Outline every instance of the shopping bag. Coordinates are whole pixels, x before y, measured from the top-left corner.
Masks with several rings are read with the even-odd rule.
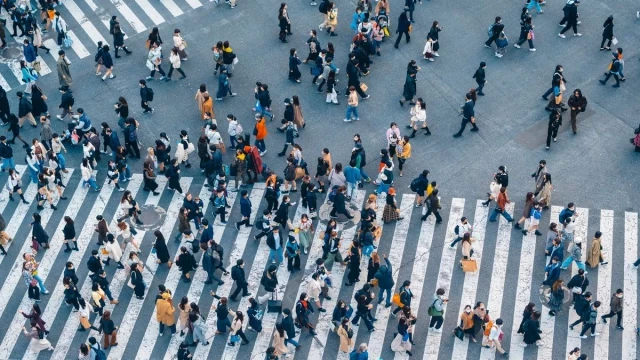
[[[618,44],[618,42],[617,38],[613,37],[611,41],[612,45],[614,45],[614,46]]]
[[[395,293],[392,297],[392,303],[398,306],[398,307],[402,307],[403,306],[400,300],[400,295],[399,293]]]
[[[462,341],[464,341],[464,333],[462,329],[459,326],[454,329],[454,333],[455,337]]]
[[[66,36],[65,37],[63,40],[63,46],[66,48],[72,47],[73,41],[70,37]]]
[[[360,89],[364,92],[366,92],[368,90],[368,86],[364,83],[361,83],[360,85]]]
[[[464,272],[473,272],[477,271],[477,264],[476,260],[472,259],[468,259],[466,260],[462,260],[462,268]]]

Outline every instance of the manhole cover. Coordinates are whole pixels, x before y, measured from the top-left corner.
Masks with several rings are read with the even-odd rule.
[[[345,230],[353,226],[357,225],[360,221],[361,216],[360,209],[354,205],[350,202],[346,202],[347,210],[352,214],[353,218],[349,220],[346,216],[339,214],[336,220],[339,224],[342,224]],[[325,203],[320,208],[318,212],[319,219],[323,221],[328,222],[330,218],[330,213],[333,208],[333,204]]]
[[[551,288],[547,286],[544,286],[540,288],[540,292],[539,292],[541,304],[546,307],[549,307],[548,302],[549,304]],[[573,300],[573,295],[571,292],[568,288],[563,286],[562,288],[564,292],[564,295],[563,304]]]
[[[23,53],[22,49],[15,47],[6,47],[2,52],[2,57],[6,58],[7,59],[14,59],[21,58]]]
[[[161,225],[165,222],[166,216],[166,212],[163,208],[153,205],[144,205],[140,207],[141,211],[141,214],[139,214],[139,218],[143,225],[137,225],[132,219],[131,224],[135,229],[149,232],[150,231],[154,231],[160,228]]]

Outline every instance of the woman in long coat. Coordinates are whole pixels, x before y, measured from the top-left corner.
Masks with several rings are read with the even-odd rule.
[[[556,312],[560,312],[562,310],[562,306],[564,298],[564,294],[563,281],[562,279],[558,279],[553,283],[550,294],[550,299],[548,304],[550,309],[549,315],[554,316],[556,315]]]
[[[35,84],[32,84],[32,115],[36,118],[43,114],[48,115],[48,107],[45,100],[48,98],[43,94],[42,89]]]
[[[59,57],[57,63],[57,67],[59,82],[59,86],[72,86],[72,77],[70,73],[70,68],[69,70],[70,63],[64,55],[65,54],[64,50],[59,50]]]
[[[299,70],[298,66],[302,63],[300,59],[298,58],[296,49],[292,48],[290,51],[289,66],[289,74],[288,78],[291,80],[295,81],[298,83],[300,83],[301,74]]]
[[[542,175],[543,181],[542,179],[541,189],[539,194],[538,201],[542,203],[544,210],[548,210],[551,203],[551,196],[553,187],[552,184],[551,177],[550,173],[545,173]]]
[[[406,79],[404,86],[403,96],[399,103],[404,106],[404,102],[409,101],[411,105],[415,105],[416,87],[416,73],[408,73]]]
[[[294,111],[294,117],[293,121],[295,125],[296,125],[298,130],[305,127],[305,121],[302,113],[299,99],[297,95],[294,95],[292,98],[293,107]]]
[[[535,308],[535,304],[531,302],[525,307],[525,308],[523,312],[523,318],[519,326],[517,333],[520,334],[524,334],[525,330],[525,323],[530,319],[532,314],[536,311]]]
[[[348,353],[352,350],[354,343],[354,339],[348,337],[348,331],[351,325],[349,319],[343,317],[341,325],[338,328],[337,333],[340,339],[340,343],[339,350],[342,352]]]
[[[599,230],[595,234],[595,238],[591,242],[589,249],[588,248],[586,263],[592,268],[596,268],[599,264],[604,265],[609,262],[604,261],[601,250],[602,250],[601,239],[602,234]]]
[[[540,312],[536,311],[531,315],[529,320],[525,322],[524,327],[524,333],[523,342],[520,343],[520,346],[526,347],[528,345],[534,344],[538,344],[541,342],[540,331],[541,333],[539,320],[540,318]]]
[[[204,93],[208,94],[208,92],[205,83],[201,84],[195,95],[195,99],[198,105],[198,108],[201,113],[203,113],[203,108],[202,110],[204,99]],[[213,118],[213,113],[212,116]]]
[[[283,323],[277,323],[275,332],[274,330],[273,342],[272,344],[275,349],[274,354],[278,356],[281,355],[285,355],[289,353],[289,350],[284,342],[287,337],[286,333],[282,324]]]
[[[131,269],[131,275],[132,279],[131,281],[134,286],[134,293],[138,299],[143,299],[144,294],[146,286],[144,282],[142,274],[138,264],[132,264]]]
[[[156,251],[157,260],[155,261],[159,264],[167,263],[170,268],[172,264],[171,258],[167,248],[166,241],[162,233],[158,229],[154,233],[156,238],[153,245]]]

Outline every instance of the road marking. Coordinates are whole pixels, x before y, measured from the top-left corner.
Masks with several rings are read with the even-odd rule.
[[[131,26],[137,33],[141,33],[147,29],[143,24],[133,12],[123,1],[119,0],[110,0],[113,5],[117,8],[120,13],[124,18]],[[86,1],[92,1],[88,0]]]
[[[395,288],[399,287],[398,280],[403,255],[405,248],[411,217],[415,202],[415,194],[403,194],[400,206],[401,211],[400,215],[405,220],[396,221],[393,237],[389,252],[387,258],[390,264],[389,270],[392,270],[392,276],[395,286],[392,290],[392,294],[395,293]],[[373,324],[376,331],[371,332],[368,342],[369,346],[368,350],[373,359],[378,359],[381,355],[387,328],[391,312],[394,306],[386,308],[381,301],[378,303],[374,317],[379,320]],[[387,262],[382,259],[383,265]]]
[[[86,16],[73,0],[64,0],[64,6],[74,18],[80,25],[88,36],[90,37],[96,47],[98,42],[103,42],[103,44],[108,44],[108,42],[101,34],[93,24]],[[107,23],[107,29],[108,27],[108,21]],[[76,42],[76,39],[73,40]]]
[[[176,4],[173,0],[160,0],[160,1],[171,14],[175,17],[179,16],[183,14],[183,12]]]
[[[501,215],[500,217],[496,242],[494,259],[492,263],[493,267],[491,274],[491,281],[489,294],[486,305],[487,311],[491,314],[491,318],[496,319],[501,317],[501,312],[506,276],[510,243],[510,239],[512,230],[512,223],[507,222]],[[491,360],[495,358],[495,349],[489,349],[482,347],[480,360]],[[514,217],[515,202],[506,205],[506,211]]]
[[[482,206],[483,200],[477,200],[472,234],[475,241],[473,244],[474,258],[477,263],[477,271],[464,273],[464,278],[463,290],[461,298],[459,311],[454,315],[458,316],[463,312],[466,305],[473,307],[476,301],[477,285],[481,264],[486,227],[489,214],[489,207]],[[464,338],[463,342],[455,340],[452,358],[457,359],[465,359],[467,356],[469,343],[468,339]],[[499,215],[501,224],[505,220],[503,216]],[[496,319],[495,314],[491,314],[492,319]]]
[[[43,43],[44,45],[53,50],[49,53],[53,58],[56,63],[59,57],[58,52],[58,46],[56,42],[52,39],[47,39],[43,41]]]
[[[384,223],[382,219],[383,212],[386,201],[384,196],[378,196],[376,204],[377,205],[376,218],[379,226],[382,231],[384,227]],[[361,260],[360,269],[362,274],[366,274],[368,266],[368,257],[363,256]],[[357,282],[354,286],[354,292],[362,288],[366,281],[366,276],[361,276],[361,280]],[[349,353],[339,352],[337,358],[339,360],[349,360],[350,358]],[[357,308],[357,302],[352,295],[350,304],[348,304],[352,307],[354,315]],[[357,340],[358,331],[361,326],[351,326],[354,333],[352,338]],[[378,246],[379,242],[374,241]]]
[[[556,316],[549,315],[550,308],[542,306],[541,309],[540,328],[543,332],[541,335],[543,341],[542,345],[538,346],[537,359],[540,360],[547,360],[552,358],[555,327],[555,320]],[[550,222],[559,223],[559,215],[563,208],[560,206],[552,206],[550,214]],[[545,266],[548,264],[545,257]],[[566,287],[566,283],[562,285]],[[551,287],[554,284],[550,284]]]
[[[60,308],[64,299],[64,288],[63,283],[64,273],[61,273],[59,277],[54,290],[49,292],[49,299],[43,312],[42,318],[47,324],[52,324]],[[77,245],[81,251],[72,251],[67,261],[72,262],[76,268],[78,268],[85,252],[89,248],[89,243],[95,232],[95,227],[93,223],[88,220],[84,225],[81,231],[77,233]],[[94,219],[98,215],[102,214],[110,198],[113,191],[113,187],[107,185],[106,179],[102,189],[88,215],[87,219]],[[70,343],[73,340],[73,336],[62,336],[56,344],[56,348],[66,341]],[[22,358],[33,360],[37,359],[37,355],[27,350]],[[65,331],[55,335],[66,334],[75,334],[76,328],[65,328]],[[141,184],[142,178],[141,175],[137,177]],[[64,360],[65,353],[59,358]],[[76,320],[78,316],[69,316]],[[132,182],[136,179],[135,174]]]
[[[7,188],[5,182],[5,186],[2,187],[0,194],[0,199],[6,199],[1,201],[0,202],[0,213],[4,212],[4,211],[10,200],[8,198],[9,194],[9,190]],[[25,165],[16,165],[15,170],[19,179],[23,177],[22,176],[27,170],[27,166]],[[8,175],[7,177],[7,183],[8,181]],[[7,218],[7,214],[3,214],[6,216]]]
[[[10,220],[5,230],[10,236],[12,238],[14,238],[20,226],[27,216],[31,204],[24,204],[19,197],[17,193],[13,193],[14,198],[19,203]],[[37,184],[31,182],[23,193],[25,199],[30,202],[34,201],[37,193]],[[12,245],[20,241],[15,239],[3,246],[7,252]],[[2,256],[0,259],[0,265],[8,257]],[[0,317],[5,310],[3,306],[0,310]],[[26,222],[31,222],[31,216]],[[25,238],[24,242],[31,244]],[[27,169],[26,171],[31,171]]]
[[[111,195],[115,187],[108,185],[108,180],[105,180],[99,198],[104,201],[96,201],[94,206],[88,216],[84,226],[77,240],[78,246],[82,251],[72,252],[68,260],[70,261],[78,268],[93,236],[95,233],[95,224],[93,222],[97,215],[102,215]],[[64,298],[63,274],[61,274],[55,289],[50,295],[50,299],[42,317],[45,322],[51,324],[59,310]],[[55,349],[50,359],[64,360],[71,344],[73,340],[73,336],[61,336],[56,343]],[[58,334],[75,334],[79,321],[78,316],[69,316],[65,323],[63,330]],[[143,180],[142,174],[133,174],[131,179],[128,183],[127,188],[131,193],[131,195],[134,199]],[[92,282],[87,274],[83,282],[80,292],[83,298],[87,299],[92,285]],[[121,215],[122,209],[118,204],[110,229],[114,229],[115,219]],[[36,360],[38,356],[28,352],[24,355],[23,359]]]
[[[186,0],[189,5],[194,9],[195,9],[202,6],[202,5],[199,0]]]
[[[4,77],[0,74],[0,86],[7,92],[11,90],[12,89]]]
[[[136,2],[142,9],[151,19],[156,25],[163,23],[165,21],[163,17],[159,14],[157,10],[150,4],[148,0],[135,0]]]
[[[72,44],[71,46],[74,51],[79,58],[82,59],[90,55],[90,53],[80,41],[72,30],[67,31],[67,36],[72,40]]]
[[[93,0],[85,0],[86,3],[93,12],[97,14],[101,21],[110,32],[110,16],[106,15],[102,15],[102,13],[107,13],[104,9],[100,8],[95,4]],[[129,38],[128,37],[125,33],[124,39],[125,39]]]
[[[603,257],[604,261],[609,261],[608,265],[599,265],[597,269],[598,274],[597,291],[597,299],[603,303],[602,310],[599,311],[598,316],[599,317],[608,313],[605,309],[609,309],[608,305],[611,297],[612,249],[612,243],[614,219],[614,211],[610,210],[601,210],[600,229],[602,233],[601,242]],[[616,326],[611,324],[612,317],[606,324],[600,324],[600,336],[595,337],[594,356],[594,360],[605,359],[609,359],[609,332],[610,326]],[[601,323],[600,318],[597,322]]]
[[[10,69],[20,84],[21,85],[25,85],[25,83],[23,80],[23,78],[21,70],[20,61],[18,60],[13,60],[7,63],[7,64]]]
[[[574,238],[582,238],[582,261],[585,262],[587,251],[587,245],[589,210],[588,208],[577,208],[575,213],[580,215],[578,217],[574,216],[575,225]],[[579,319],[580,317],[572,306],[568,311],[567,338],[566,352],[567,354],[575,348],[581,346],[581,340],[579,336],[581,329],[580,323],[575,330],[571,330],[568,326]],[[572,262],[571,278],[572,277],[578,274],[578,267]],[[564,244],[565,249],[568,244]]]
[[[637,314],[637,284],[638,280],[637,271],[632,265],[637,259],[638,255],[638,214],[633,212],[625,212],[625,245],[624,268],[624,312],[632,315],[623,318],[623,326],[626,330],[623,330],[622,349],[622,359],[632,359],[636,357],[637,345],[637,337],[636,333],[637,325],[637,318],[633,315]]]
[[[332,329],[332,312],[337,302],[339,296],[334,296],[329,300],[325,299],[322,303],[322,307],[328,311],[324,313],[319,313],[315,330],[317,334],[311,341],[311,348],[309,353],[321,358],[327,341],[328,334]],[[358,223],[354,225],[340,234],[340,236],[347,241],[342,241],[340,249],[341,254],[346,254],[359,227]],[[301,283],[295,299],[299,299],[301,294],[307,291],[307,281],[315,269],[315,261],[307,261],[305,270],[305,274],[308,274]],[[346,267],[342,266],[334,266],[331,270],[331,279],[333,283],[342,285]],[[367,192],[363,190],[359,190],[354,194],[352,202],[357,209],[361,209]],[[319,246],[312,246],[308,259],[313,259],[321,256],[321,247],[324,241],[318,238],[318,242],[314,241],[313,244],[319,244]],[[291,358],[295,358],[295,348],[290,348],[290,353]],[[298,334],[295,340],[298,341],[301,334]],[[316,235],[320,232],[316,230]]]
[[[445,289],[445,297],[449,296],[452,275],[456,253],[452,251],[447,251],[443,250],[436,289],[442,288]],[[461,217],[463,216],[465,200],[462,198],[453,198],[444,242],[444,247],[451,243],[456,237],[454,230],[456,225]],[[425,346],[425,351],[423,359],[438,359],[440,345],[442,333],[432,331],[427,333],[427,338]],[[446,314],[446,304],[443,315],[443,318]],[[433,299],[428,302],[432,303]]]
[[[63,243],[64,235],[62,231],[67,222],[61,221],[56,230],[51,234],[49,243],[50,248],[44,252],[43,256],[39,262],[38,272],[44,283],[50,273],[54,262]],[[24,282],[22,275],[22,267],[23,259],[21,255],[18,255],[0,291],[0,317],[1,317],[11,297],[15,293],[19,293],[25,290],[24,288],[16,289],[18,282]],[[0,358],[7,358],[11,355],[13,347],[15,346],[21,333],[22,327],[25,323],[25,318],[19,313],[16,312],[0,345]],[[88,191],[84,189],[81,181],[70,200],[63,216],[68,216],[74,219],[77,215],[84,201]],[[20,310],[29,313],[34,301],[29,298],[26,290],[19,306]],[[40,212],[41,216],[41,224],[45,229],[54,211],[50,208],[46,208]],[[29,233],[24,242],[19,254],[30,253],[30,246],[31,242],[26,240],[31,238],[33,230],[29,230]],[[73,173],[73,169],[69,169],[63,180],[63,184],[66,186]],[[59,204],[59,199],[57,199],[55,204]]]

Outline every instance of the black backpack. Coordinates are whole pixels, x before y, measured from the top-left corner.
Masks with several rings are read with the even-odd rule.
[[[153,101],[154,97],[154,93],[152,88],[147,87],[147,101]]]
[[[420,178],[416,178],[411,182],[410,187],[411,191],[416,192],[417,192],[421,189],[419,189],[420,183],[421,183]]]
[[[324,14],[327,14],[328,6],[328,1],[322,1],[320,5],[319,6],[319,11]]]
[[[194,239],[195,240],[191,241],[192,249],[193,254],[197,254],[200,249],[199,245],[199,241]]]

